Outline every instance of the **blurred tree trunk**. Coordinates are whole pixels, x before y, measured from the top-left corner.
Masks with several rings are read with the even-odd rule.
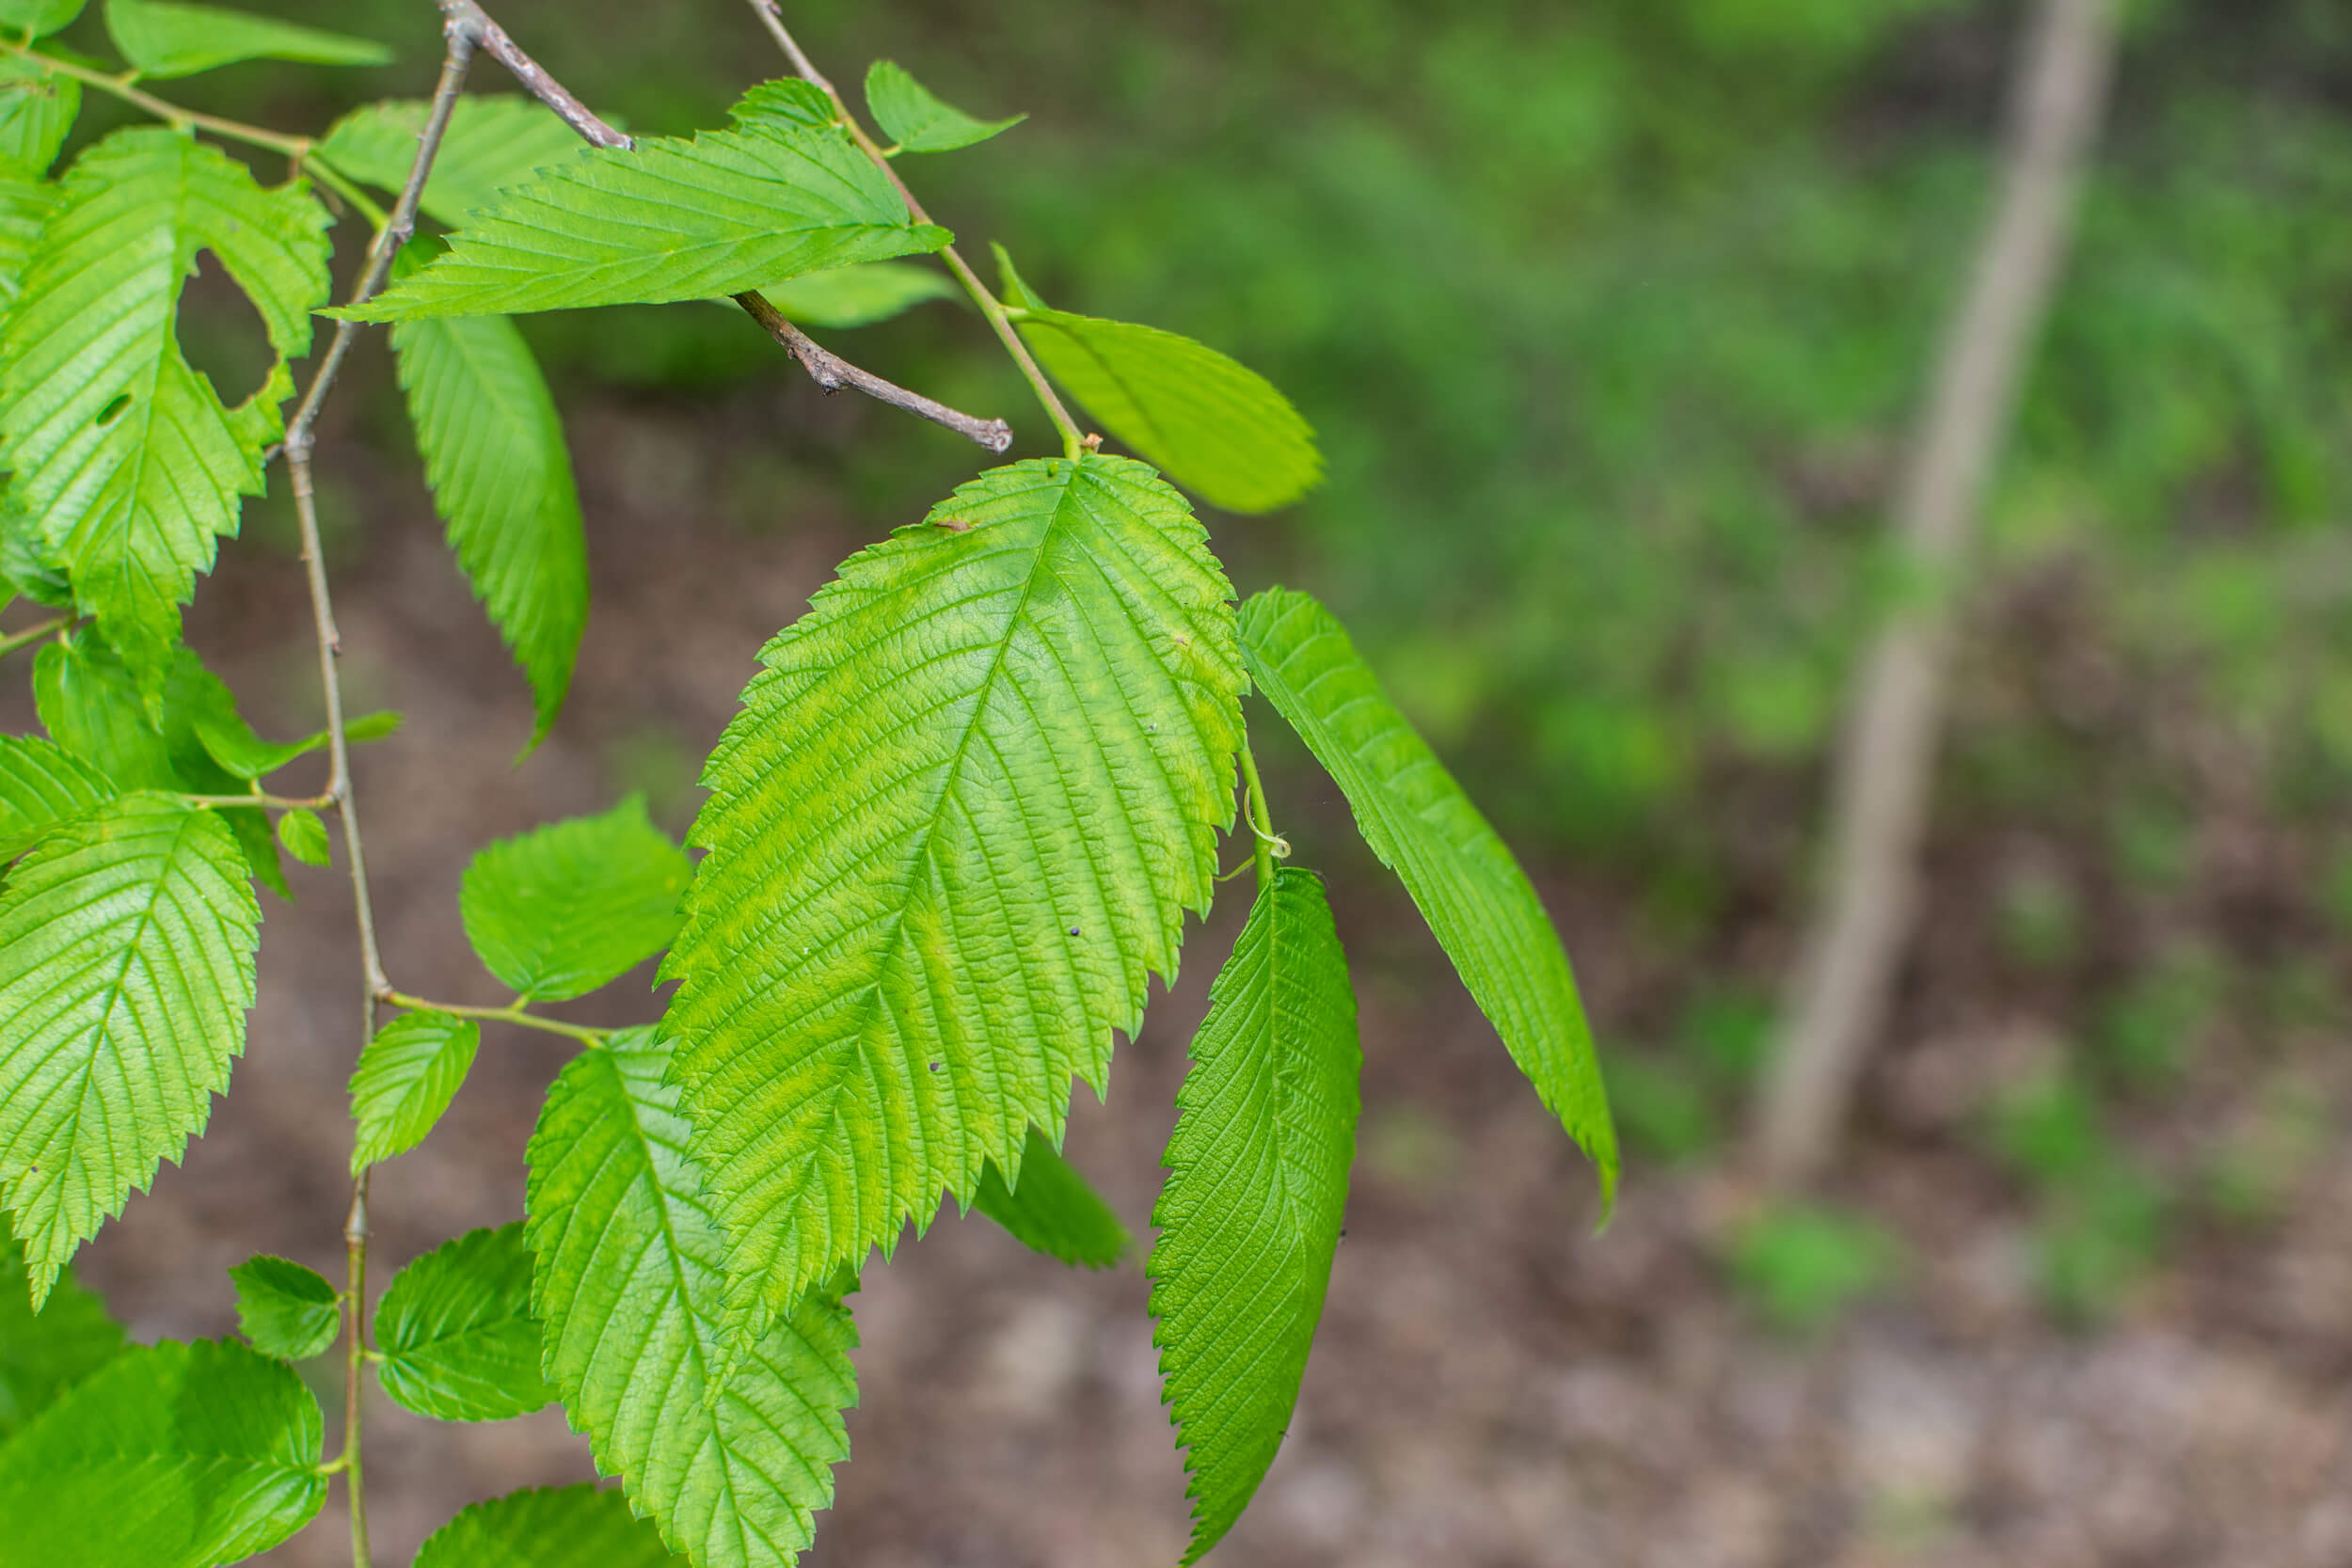
[[[1881,1031],[1919,900],[1917,856],[1928,811],[1961,569],[2063,260],[2114,52],[2114,0],[2039,0],[2019,56],[1998,202],[1938,355],[1931,394],[1915,429],[1892,522],[1902,591],[1867,658],[1841,741],[1831,793],[1830,883],[1808,941],[1758,1112],[1756,1145],[1767,1183],[1784,1191],[1816,1176],[1835,1148],[1867,1048]]]

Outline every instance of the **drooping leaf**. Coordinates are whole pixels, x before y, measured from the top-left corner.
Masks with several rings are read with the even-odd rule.
[[[202,690],[192,693],[197,700],[187,705],[190,732],[208,757],[220,768],[240,781],[259,780],[305,755],[329,748],[330,733],[325,729],[288,742],[264,741],[243,718],[226,687],[211,679]],[[377,711],[346,720],[345,738],[354,744],[395,734],[401,721],[397,712]]]
[[[172,791],[184,789],[161,732],[152,722],[126,667],[91,628],[83,627],[65,641],[44,643],[34,659],[34,689],[37,713],[57,746],[104,777],[118,791],[139,789]]]
[[[326,827],[317,813],[307,808],[295,808],[281,815],[277,823],[277,836],[282,847],[299,863],[313,866],[326,866],[331,863],[331,850]]]
[[[1359,1102],[1359,1054],[1353,993],[1319,877],[1286,865],[1259,897],[1225,967],[1212,986],[1210,1008],[1190,1049],[1194,1066],[1178,1093],[1179,1117],[1163,1161],[1169,1171],[1152,1218],[1161,1234],[1147,1265],[1167,1399],[1187,1455],[1195,1530],[1184,1562],[1195,1562],[1225,1534],[1256,1491],[1287,1429],[1326,1294],[1344,1207]]]
[[[108,1314],[101,1299],[67,1274],[39,1312],[33,1311],[20,1284],[24,1270],[23,1252],[4,1226],[0,1226],[0,1449],[13,1433],[69,1389],[119,1354],[126,1343],[123,1329]]]
[[[532,1489],[468,1506],[422,1544],[412,1568],[688,1568],[685,1560],[670,1554],[652,1525],[634,1516],[624,1494],[582,1484],[557,1489]]]
[[[352,1171],[395,1157],[421,1143],[446,1110],[469,1072],[480,1043],[478,1023],[437,1011],[406,1012],[389,1023],[363,1047],[350,1083],[352,1115],[356,1127]]]
[[[867,105],[885,133],[900,150],[922,153],[952,150],[990,139],[1028,118],[1020,114],[1000,120],[983,121],[940,101],[900,66],[886,59],[874,61],[866,79],[865,89]]]
[[[79,15],[87,0],[0,0],[0,26],[20,30],[36,38],[61,30]]]
[[[380,1381],[392,1401],[418,1414],[448,1420],[488,1420],[526,1414],[550,1402],[556,1397],[541,1375],[540,1327],[530,1307],[532,1262],[519,1223],[466,1233],[415,1260],[398,1274],[376,1309]]]
[[[812,326],[848,328],[870,325],[893,318],[918,304],[933,299],[953,298],[958,291],[950,279],[930,268],[905,262],[880,262],[812,273],[761,291],[775,308],[794,322]]]
[[[1543,906],[1510,851],[1386,693],[1338,622],[1311,596],[1278,588],[1254,595],[1243,610],[1243,643],[1253,681],[1341,786],[1375,855],[1397,873],[1472,995],[1549,1107],[1595,1163],[1606,1202],[1613,1193],[1618,1159],[1613,1122],[1567,958]]]
[[[535,101],[516,94],[468,95],[457,99],[420,202],[425,214],[450,228],[463,228],[473,213],[492,206],[504,189],[523,183],[543,168],[572,161],[585,150],[577,134]],[[395,193],[405,185],[430,106],[429,100],[385,101],[356,109],[336,121],[319,146],[318,154],[349,178]]]
[[[474,857],[461,883],[460,911],[469,938],[486,968],[529,999],[564,1000],[596,989],[668,945],[679,928],[678,902],[692,871],[682,849],[648,819],[642,798],[632,796],[605,815],[558,822],[492,845]]]
[[[338,1294],[333,1285],[310,1268],[281,1258],[261,1254],[228,1271],[236,1288],[240,1325],[247,1339],[264,1354],[297,1360],[319,1354],[334,1340],[340,1325]]]
[[[842,1410],[855,1402],[854,1329],[839,1289],[810,1294],[739,1351],[723,1344],[728,1248],[674,1086],[665,1079],[671,1051],[653,1030],[630,1030],[573,1059],[554,1083],[530,1146],[526,1212],[535,1263],[532,1300],[545,1324],[546,1368],[575,1424],[589,1433],[600,1469],[624,1477],[632,1498],[699,1568],[784,1568],[811,1539],[814,1513],[832,1500],[832,1467],[849,1454]]]
[[[1016,317],[1022,336],[1048,373],[1064,387],[1107,432],[1216,506],[1238,513],[1267,513],[1296,500],[1320,480],[1323,465],[1312,429],[1283,394],[1256,372],[1192,340],[1153,327],[1055,310],[1024,285],[1003,249],[997,248],[1009,302],[1025,313]]]
[[[1132,1239],[1113,1210],[1045,1139],[1032,1128],[1020,1160],[1016,1186],[1009,1187],[995,1163],[990,1162],[974,1195],[973,1207],[1003,1227],[1023,1244],[1070,1264],[1100,1269],[1116,1265],[1131,1248]]]
[[[687,896],[688,923],[663,972],[685,982],[671,1009],[691,1116],[745,1275],[779,1306],[933,1212],[943,1191],[968,1203],[988,1160],[1014,1161],[1033,1122],[1058,1136],[1073,1075],[1101,1086],[1114,1031],[1135,1028],[1151,974],[1173,974],[1184,910],[1208,904],[1216,829],[1230,820],[1239,686],[1229,587],[1184,500],[1141,464],[1090,454],[1079,462],[1034,459],[984,472],[915,524],[850,559],[801,621],[774,638],[703,779],[713,791],[691,834],[708,852]]]
[[[291,1536],[318,1512],[328,1483],[320,1470],[324,1425],[317,1402],[292,1369],[232,1340],[133,1346],[79,1383],[0,1449],[0,1550],[8,1562],[92,1568],[205,1568],[244,1560]]]
[[[100,772],[60,747],[33,736],[0,736],[0,863],[16,858],[54,829],[110,799],[119,792]]]
[[[24,55],[0,56],[0,164],[13,166],[16,172],[27,177],[40,177],[49,169],[77,117],[81,97],[79,82]]]
[[[585,621],[589,592],[580,509],[560,419],[551,393],[520,332],[502,315],[405,321],[390,332],[400,381],[437,508],[446,520],[448,539],[477,597],[531,680],[537,718],[532,744],[543,738],[563,706]]]
[[[0,1190],[26,1252],[33,1301],[39,1304],[72,1252],[202,1126],[244,1043],[246,1015],[254,1001],[259,914],[237,844],[216,815],[143,792],[107,802],[53,832],[17,865],[0,897]]]
[[[406,281],[348,313],[353,320],[380,321],[711,298],[771,285],[804,273],[938,249],[951,239],[945,229],[911,224],[902,197],[837,126],[807,127],[756,112],[739,116],[734,129],[684,138],[646,138],[632,150],[595,149],[506,191],[456,235],[450,252]]]
[[[261,449],[279,433],[278,404],[292,388],[285,359],[308,352],[310,310],[327,295],[326,212],[296,184],[264,191],[243,166],[214,149],[165,127],[119,130],[79,157],[64,178],[0,341],[0,465],[14,469],[9,496],[71,575],[78,604],[92,614],[152,701],[167,673],[196,573],[211,569],[218,537],[235,531],[241,497],[262,491]],[[211,249],[257,307],[278,358],[259,390],[231,411],[183,355],[174,332],[180,291],[199,249]]]
[[[393,52],[379,43],[239,10],[171,0],[105,0],[104,14],[108,32],[123,56],[144,75],[160,78],[183,77],[248,59],[277,59],[313,64],[360,66],[389,63]]]

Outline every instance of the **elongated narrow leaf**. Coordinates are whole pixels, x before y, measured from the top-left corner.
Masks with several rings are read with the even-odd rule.
[[[1100,1269],[1116,1265],[1129,1251],[1133,1240],[1116,1214],[1085,1180],[1041,1135],[1032,1129],[1017,1169],[1017,1186],[1009,1186],[993,1161],[985,1170],[974,1196],[973,1207],[999,1224],[1025,1245],[1070,1264]]]
[[[509,190],[458,233],[448,255],[349,315],[362,321],[398,321],[437,315],[516,312],[598,305],[706,299],[769,286],[803,273],[939,249],[951,238],[944,229],[910,223],[903,198],[838,126],[808,127],[739,115],[736,128],[690,138],[647,138],[632,150],[596,149]]]
[[[82,10],[86,0],[0,0],[0,26],[20,30],[36,38],[58,31],[72,22]]]
[[[0,160],[28,178],[46,174],[77,117],[81,98],[79,82],[28,56],[11,55],[0,58]]]
[[[576,133],[534,100],[516,94],[467,95],[456,102],[420,203],[426,214],[451,229],[464,226],[474,212],[492,206],[504,189],[526,182],[542,168],[573,161],[585,150]],[[317,150],[338,170],[355,180],[395,193],[405,185],[430,106],[429,100],[385,101],[352,111],[335,122]]]
[[[188,715],[194,738],[215,765],[239,780],[259,780],[301,757],[329,748],[330,733],[324,729],[289,742],[264,741],[242,717],[224,688],[218,688],[216,702],[209,691]],[[345,739],[353,744],[382,738],[397,732],[402,717],[395,712],[380,711],[349,718],[345,723]]]
[[[1607,1202],[1618,1175],[1615,1136],[1591,1039],[1565,954],[1538,897],[1505,845],[1389,698],[1337,621],[1309,595],[1278,588],[1252,596],[1243,611],[1243,642],[1253,681],[1342,787],[1367,844],[1400,878],[1474,998],[1552,1113],[1594,1161]]]
[[[868,106],[886,135],[903,150],[913,152],[941,152],[963,148],[993,137],[1028,118],[1020,114],[1000,120],[983,121],[942,102],[894,61],[877,60],[870,68],[864,87]]]
[[[0,1449],[14,1433],[74,1386],[119,1355],[127,1344],[122,1327],[110,1317],[99,1297],[68,1275],[60,1281],[40,1311],[34,1312],[20,1283],[24,1270],[23,1250],[0,1226]]]
[[[236,1289],[239,1323],[247,1339],[264,1354],[300,1360],[320,1354],[334,1340],[340,1324],[338,1295],[334,1286],[314,1271],[287,1259],[264,1255],[252,1258],[228,1271]]]
[[[527,998],[563,1000],[595,990],[668,945],[681,925],[678,905],[692,870],[682,849],[647,818],[642,798],[632,796],[603,816],[568,819],[492,845],[475,857],[461,882],[460,910],[469,941],[486,967]]]
[[[580,509],[558,410],[537,364],[514,324],[501,316],[406,321],[391,330],[397,370],[437,506],[446,522],[449,541],[475,594],[532,682],[537,717],[532,744],[544,736],[563,706],[585,621],[589,590]]]
[[[49,741],[33,736],[0,736],[0,862],[9,861],[34,845],[52,829],[101,804],[119,793],[104,776],[80,759]]]
[[[1196,1561],[1224,1535],[1256,1491],[1288,1426],[1327,1287],[1344,1206],[1359,1101],[1359,1047],[1346,966],[1318,877],[1286,866],[1259,899],[1211,993],[1210,1008],[1191,1047],[1194,1067],[1178,1093],[1179,1117],[1163,1162],[1169,1171],[1152,1219],[1161,1233],[1148,1264],[1166,1395],[1187,1454],[1195,1532],[1184,1561]]]
[[[74,593],[153,698],[165,677],[196,573],[211,569],[218,536],[234,532],[242,496],[262,492],[261,449],[279,433],[278,404],[292,388],[285,359],[308,352],[310,310],[327,294],[326,214],[298,185],[263,191],[245,168],[217,150],[165,127],[119,130],[81,156],[66,174],[0,341],[0,466],[13,469],[10,497],[72,576]],[[183,357],[174,332],[179,293],[199,249],[210,249],[256,305],[278,359],[259,391],[231,411]]]
[[[225,1090],[254,996],[259,914],[237,844],[218,816],[151,794],[133,794],[105,804],[55,832],[20,863],[0,893],[0,1191],[26,1253],[33,1299],[37,1306],[74,1250],[206,1122],[212,1095]]]
[[[0,1449],[0,1561],[80,1568],[204,1568],[241,1561],[286,1539],[316,1514],[327,1487],[320,1469],[324,1422],[316,1402],[292,1369],[234,1341],[202,1341],[132,1347],[78,1384]]]
[[[477,1053],[479,1024],[441,1012],[406,1013],[388,1025],[363,1048],[350,1082],[352,1116],[357,1129],[351,1164],[354,1172],[413,1148],[432,1130],[463,1083]]]
[[[739,1352],[723,1344],[727,1245],[674,1086],[665,1078],[671,1052],[652,1030],[631,1030],[572,1060],[554,1083],[529,1148],[528,1228],[534,1258],[533,1304],[546,1327],[545,1370],[575,1424],[589,1434],[600,1469],[622,1476],[636,1505],[658,1522],[664,1539],[702,1568],[783,1568],[810,1542],[814,1513],[832,1500],[832,1467],[849,1454],[842,1410],[855,1402],[852,1322],[837,1290],[809,1295]]]
[[[449,1420],[494,1420],[537,1410],[556,1397],[540,1373],[540,1328],[530,1308],[531,1263],[520,1223],[462,1235],[412,1262],[396,1276],[376,1309],[375,1327],[382,1360],[377,1367],[385,1390],[398,1404],[419,1414]]]
[[[954,297],[958,290],[946,277],[928,267],[909,262],[878,262],[809,274],[761,291],[787,319],[811,326],[846,328],[870,325],[892,318],[925,301]]]
[[[1231,820],[1239,686],[1229,587],[1184,500],[1139,463],[1092,455],[1011,464],[975,478],[917,524],[852,557],[803,620],[774,638],[703,779],[713,791],[691,836],[708,850],[687,898],[689,921],[663,972],[685,982],[673,1006],[688,1101],[742,1270],[779,1306],[933,1212],[944,1191],[968,1203],[987,1161],[1015,1162],[1032,1123],[1058,1136],[1073,1075],[1101,1086],[1115,1031],[1136,1027],[1151,974],[1173,975],[1184,912],[1209,902],[1216,829]]]
[[[584,1484],[563,1488],[529,1490],[469,1506],[425,1542],[412,1568],[688,1568],[685,1560],[671,1555],[651,1525],[634,1516],[624,1495]]]
[[[144,75],[161,78],[183,77],[244,60],[263,58],[316,64],[358,66],[388,63],[392,51],[375,42],[239,10],[171,0],[106,0],[104,10],[107,30],[123,56]]]
[[[1022,282],[1003,250],[997,247],[1009,300],[1025,312],[1017,318],[1022,336],[1050,375],[1062,384],[1107,432],[1216,506],[1238,513],[1270,512],[1297,499],[1320,480],[1323,465],[1312,429],[1279,389],[1258,373],[1200,342],[1158,328],[1052,309]]]

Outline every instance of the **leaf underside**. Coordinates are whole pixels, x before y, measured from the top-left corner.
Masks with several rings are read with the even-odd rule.
[[[929,267],[903,261],[884,261],[804,275],[761,291],[772,305],[791,321],[809,326],[845,328],[862,326],[891,319],[926,301],[956,297],[957,288],[946,277]]]
[[[1017,115],[993,121],[982,120],[941,101],[895,61],[877,60],[869,70],[865,87],[868,106],[885,135],[903,151],[923,153],[954,150],[987,140],[1021,122],[1027,116]]]
[[[490,1420],[529,1414],[555,1398],[540,1374],[540,1327],[530,1312],[531,1264],[520,1222],[460,1236],[410,1263],[395,1278],[376,1308],[375,1326],[382,1358],[377,1367],[385,1391],[397,1403],[418,1414],[446,1420]]]
[[[979,475],[916,524],[851,558],[802,620],[773,640],[703,779],[712,791],[691,838],[708,851],[687,895],[688,920],[663,973],[684,981],[671,1009],[687,1103],[743,1274],[776,1307],[936,1211],[943,1191],[968,1203],[989,1160],[1013,1164],[1033,1123],[1058,1137],[1073,1076],[1101,1086],[1114,1034],[1138,1022],[1149,974],[1174,974],[1184,910],[1207,906],[1217,830],[1231,820],[1239,686],[1228,586],[1184,499],[1140,463],[1092,455],[1018,463]]]
[[[415,1147],[430,1132],[464,1082],[478,1050],[480,1030],[477,1022],[444,1013],[424,1011],[405,1014],[386,1026],[363,1048],[350,1081],[350,1098],[355,1134],[353,1171],[394,1157]]]
[[[651,1525],[634,1516],[621,1494],[584,1484],[556,1489],[530,1489],[468,1506],[423,1544],[411,1568],[687,1568],[687,1564],[665,1549]]]
[[[1211,992],[1210,1008],[1190,1049],[1194,1066],[1178,1093],[1179,1117],[1163,1160],[1169,1172],[1152,1217],[1160,1234],[1148,1264],[1166,1396],[1187,1455],[1195,1530],[1184,1562],[1198,1561],[1238,1519],[1276,1454],[1294,1408],[1330,1275],[1352,1160],[1360,1058],[1353,994],[1319,877],[1286,865],[1259,898]]]
[[[997,1223],[1024,1245],[1072,1265],[1101,1269],[1115,1266],[1129,1251],[1133,1240],[1114,1212],[1076,1170],[1033,1128],[1016,1169],[1016,1184],[1009,1186],[995,1162],[990,1162],[975,1193],[972,1207]]]
[[[314,1271],[287,1259],[264,1255],[252,1258],[228,1271],[237,1290],[240,1327],[254,1347],[265,1354],[298,1360],[318,1354],[332,1341],[341,1323],[336,1288]]]

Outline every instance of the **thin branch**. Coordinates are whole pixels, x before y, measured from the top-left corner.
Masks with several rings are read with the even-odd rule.
[[[942,249],[941,256],[989,323],[1029,384],[1063,440],[1066,454],[1075,461],[1089,448],[1075,422],[1012,325],[1005,306],[983,283],[952,245]],[[827,94],[849,135],[900,193],[914,222],[930,223],[929,214],[880,145],[866,131],[834,85],[820,73],[786,27],[776,0],[748,0],[800,77]]]
[[[1288,845],[1273,832],[1266,797],[1249,748],[1245,737],[1239,751],[1240,767],[1248,794],[1248,822],[1253,836],[1253,858],[1261,892],[1270,892],[1275,880],[1277,857],[1289,854]]]
[[[789,351],[828,395],[847,386],[890,405],[939,424],[998,454],[1008,450],[1013,438],[1012,427],[1003,419],[979,420],[862,370],[818,344],[755,291],[733,295],[737,303],[781,345]]]
[[[437,0],[449,27],[463,29],[482,50],[500,61],[530,93],[556,114],[583,139],[597,147],[626,150],[635,149],[634,139],[599,118],[532,59],[474,0]]]
[[[388,988],[377,996],[383,1003],[413,1011],[434,1011],[465,1018],[511,1023],[528,1028],[569,1037],[592,1044],[603,1044],[613,1031],[608,1029],[570,1023],[529,1012],[519,1001],[496,1008],[430,1001]]]
[[[0,637],[0,657],[39,641],[69,626],[75,618],[71,614],[56,616],[18,632]]]

